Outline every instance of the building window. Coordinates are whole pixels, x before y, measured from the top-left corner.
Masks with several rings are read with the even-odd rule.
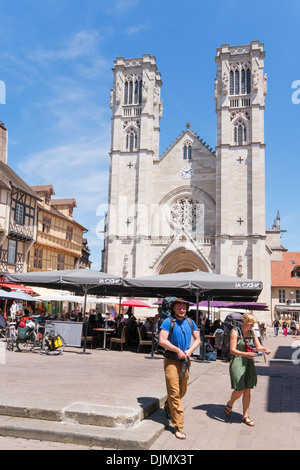
[[[141,104],[142,102],[142,80],[136,80],[132,79],[130,80],[126,80],[124,88],[124,103],[125,105],[132,104]]]
[[[285,295],[285,290],[283,289],[279,289],[279,303],[284,303],[286,302],[285,298],[286,300]]]
[[[34,259],[33,264],[34,268],[38,269],[42,269],[42,249],[36,248],[34,248]]]
[[[45,196],[45,204],[50,205],[51,200],[51,196],[50,193],[46,193]]]
[[[137,141],[137,131],[133,130],[135,129],[131,129],[127,132],[126,137],[126,151],[132,152],[137,150],[138,146]]]
[[[234,84],[235,95],[238,95],[239,93],[239,71],[237,70],[235,70],[234,75],[234,79],[235,83]]]
[[[196,200],[192,198],[188,197],[181,197],[173,203],[170,210],[171,222],[178,227],[185,227],[189,231],[195,231],[199,222],[203,219],[203,204]]]
[[[58,259],[57,270],[63,270],[64,268],[64,254],[58,254]]]
[[[66,240],[71,241],[72,241],[73,228],[68,226],[67,229],[66,236]]]
[[[239,146],[247,143],[247,129],[245,124],[242,120],[238,120],[240,121],[237,121],[234,127],[234,143]]]
[[[192,158],[192,146],[189,144],[185,144],[183,150],[183,159],[186,160],[191,160]]]
[[[296,303],[300,303],[300,290],[296,290]]]
[[[51,219],[47,218],[48,217],[43,217],[42,232],[44,233],[48,233],[50,232],[51,224]]]
[[[9,265],[13,265],[16,264],[17,243],[17,242],[18,241],[9,239],[8,242],[8,263]]]
[[[231,70],[229,76],[229,95],[238,95],[251,94],[251,72],[249,68],[243,68],[240,72],[240,68],[235,68],[235,70]],[[237,63],[234,67],[241,67]]]
[[[24,223],[24,211],[25,213],[24,207],[22,204],[16,203],[15,210],[15,222],[20,225],[23,225]]]
[[[246,92],[247,94],[251,94],[251,73],[250,69],[247,69],[246,74]]]

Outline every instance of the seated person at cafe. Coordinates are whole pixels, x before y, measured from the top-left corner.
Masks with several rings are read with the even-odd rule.
[[[153,323],[151,320],[153,320],[154,317],[150,317],[145,320],[147,321],[145,321],[143,326],[145,327],[147,331],[151,332],[152,331],[152,327]]]
[[[0,330],[4,329],[6,325],[6,323],[2,310],[0,310]]]
[[[23,321],[23,322],[32,321],[34,322],[35,321],[33,317],[31,317],[28,309],[26,307],[24,310],[24,314],[22,318],[21,317],[20,322]]]
[[[39,335],[43,335],[43,334],[45,330],[46,312],[42,310],[40,314],[35,320],[36,325],[38,325],[38,329]]]
[[[131,345],[137,342],[138,342],[137,321],[137,320],[135,316],[133,314],[131,310],[131,307],[129,307],[127,314],[128,316],[127,321],[126,319],[125,324],[128,328],[128,341],[129,345]]]
[[[113,307],[109,310],[110,318],[115,319],[116,313],[116,311],[114,307]]]

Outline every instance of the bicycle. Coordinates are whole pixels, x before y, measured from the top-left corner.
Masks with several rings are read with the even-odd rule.
[[[46,321],[45,333],[38,340],[41,345],[41,348],[49,355],[58,355],[62,354],[66,346],[66,342],[62,335],[56,332],[54,323],[50,321]]]
[[[23,328],[19,328],[18,332],[18,336],[16,341],[16,345],[19,352],[27,352],[32,351],[36,344],[37,338],[37,336],[34,328],[29,328],[28,326]]]
[[[45,333],[39,337],[38,324],[35,329],[28,332],[24,338],[18,338],[17,343],[17,347],[20,352],[25,352],[32,351],[36,346],[40,346],[41,350],[50,355],[58,355],[62,354],[65,348],[66,343],[63,337],[59,334],[55,332],[55,328],[54,323],[50,322],[46,322]]]
[[[15,322],[11,322],[9,323],[8,323],[5,335],[6,335],[6,343],[7,341],[6,348],[7,350],[14,351],[14,349],[17,339],[16,326],[15,328],[16,323]]]

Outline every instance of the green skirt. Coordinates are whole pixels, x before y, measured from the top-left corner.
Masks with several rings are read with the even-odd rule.
[[[234,390],[239,391],[243,390],[246,388],[251,389],[255,387],[257,383],[257,375],[255,365],[253,360],[245,357],[237,356],[231,359],[230,366],[229,371],[230,369],[231,386]]]

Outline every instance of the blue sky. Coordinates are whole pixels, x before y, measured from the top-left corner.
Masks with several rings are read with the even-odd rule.
[[[265,0],[246,2],[235,0],[192,0],[185,2],[178,0],[39,0],[13,0],[1,3],[0,36],[0,79],[6,86],[5,104],[0,103],[0,119],[9,130],[8,163],[28,184],[53,184],[56,197],[75,197],[78,207],[74,213],[74,218],[89,230],[87,235],[94,269],[99,269],[103,244],[99,231],[107,200],[108,167],[111,111],[109,105],[113,62],[116,57],[135,58],[147,53],[155,56],[163,81],[162,94],[164,114],[161,121],[160,154],[184,131],[186,122],[213,148],[216,144],[216,118],[213,94],[216,71],[215,57],[217,48],[222,44],[238,45],[249,44],[253,39],[263,42],[266,50],[265,71],[268,75],[268,91],[265,116],[266,168],[266,228],[270,228],[279,209],[281,217],[281,228],[288,231],[282,236],[282,244],[290,251],[300,251],[300,208],[298,198],[298,182],[300,170],[299,134],[300,112],[300,69],[299,0]]]

